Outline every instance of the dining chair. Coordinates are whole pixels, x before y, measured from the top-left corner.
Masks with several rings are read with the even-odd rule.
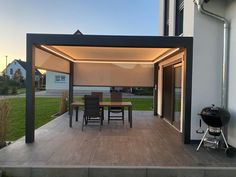
[[[103,115],[100,110],[99,103],[99,98],[98,96],[90,95],[85,95],[84,98],[84,111],[82,125],[82,132],[83,130],[85,125],[86,125],[91,122],[92,123],[98,122],[100,126],[100,130],[101,132],[101,128],[103,119]]]
[[[100,97],[99,98],[99,102],[102,102],[103,100],[103,92],[91,92],[91,95],[96,96]]]
[[[96,96],[100,97],[99,98],[99,102],[102,102],[103,100],[103,92],[91,92],[91,95]],[[104,107],[99,107],[101,112],[102,112],[102,116],[104,120]]]
[[[111,120],[122,120],[124,125],[124,107],[108,107],[108,124],[109,124]],[[111,102],[122,102],[122,93],[118,92],[111,92]],[[121,114],[122,115],[117,115],[117,114]]]

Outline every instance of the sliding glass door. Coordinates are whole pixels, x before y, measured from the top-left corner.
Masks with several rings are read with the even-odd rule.
[[[182,84],[182,67],[181,63],[177,63],[179,64],[174,64],[167,66],[163,68],[163,117],[171,124],[177,129],[180,130],[181,120],[181,110]]]

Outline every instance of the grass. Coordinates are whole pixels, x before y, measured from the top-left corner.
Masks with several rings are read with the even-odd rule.
[[[7,135],[7,140],[9,141],[13,141],[23,136],[24,136],[25,130],[25,98],[12,98],[14,99],[9,99],[10,107],[9,123]],[[40,127],[48,122],[53,119],[51,115],[55,114],[59,109],[60,98],[36,98],[35,103],[36,104],[35,109],[36,107],[35,113],[36,117],[35,118],[35,124],[36,128]]]
[[[11,98],[13,99],[9,99],[10,107],[9,123],[9,127],[7,133],[7,140],[9,141],[13,141],[23,136],[24,136],[25,130],[25,98]],[[36,128],[37,128],[45,124],[53,119],[51,116],[59,111],[60,99],[61,98],[50,98],[36,97],[35,102],[35,110],[36,108],[35,116],[36,114],[35,120],[35,124]],[[124,98],[123,101],[131,101],[133,105],[133,110],[152,110],[153,105],[153,101],[152,98]],[[76,97],[76,100],[81,100],[81,97]],[[104,101],[109,101],[109,99],[105,97]]]
[[[26,93],[26,88],[21,88],[17,89],[17,94],[22,94]]]

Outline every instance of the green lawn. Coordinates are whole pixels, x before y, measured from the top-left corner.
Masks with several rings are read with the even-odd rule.
[[[12,141],[13,141],[23,136],[24,136],[25,128],[25,98],[13,98],[9,100],[11,108],[9,119],[9,127],[7,135],[7,140]],[[40,127],[48,122],[53,119],[51,116],[59,111],[60,98],[45,98],[37,97],[36,100],[36,117],[35,121],[36,128]],[[131,101],[133,105],[133,110],[152,110],[152,108],[153,102],[151,98],[133,98],[129,99],[127,98],[122,99],[125,101]],[[81,98],[76,96],[76,100],[80,100]],[[104,101],[108,101],[110,99],[104,99]]]
[[[18,89],[17,90],[17,94],[22,94],[26,93],[26,89],[24,88],[20,88]]]
[[[9,100],[11,108],[9,119],[9,126],[7,136],[7,140],[9,140],[13,141],[23,136],[24,136],[25,128],[25,98],[14,98]],[[52,115],[58,112],[59,108],[60,98],[36,98],[36,103],[35,101],[36,107],[36,115],[35,122],[36,128],[37,128],[43,125],[53,119],[51,116]]]

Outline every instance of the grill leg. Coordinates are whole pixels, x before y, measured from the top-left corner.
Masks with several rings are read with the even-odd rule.
[[[202,144],[204,139],[208,132],[209,128],[207,128],[207,129],[201,140],[199,146],[198,144],[197,151],[198,151]]]
[[[227,148],[229,148],[228,144],[224,135],[223,131],[221,129],[221,133],[225,144]]]

